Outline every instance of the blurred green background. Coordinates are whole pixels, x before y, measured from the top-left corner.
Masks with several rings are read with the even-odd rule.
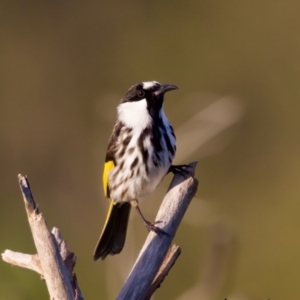
[[[17,181],[17,173],[27,174],[36,199],[50,226],[58,226],[78,258],[76,273],[85,299],[113,299],[121,288],[146,237],[146,231],[136,214],[132,214],[125,249],[121,254],[96,263],[92,262],[92,253],[104,221],[107,205],[102,192],[101,176],[106,146],[115,120],[117,104],[129,87],[140,81],[152,80],[179,85],[180,90],[166,95],[165,110],[178,135],[179,164],[199,159],[197,174],[200,183],[199,190],[184,219],[174,241],[182,247],[182,254],[160,289],[155,293],[155,299],[287,299],[297,299],[300,295],[299,227],[300,223],[299,179],[300,169],[299,115],[300,111],[300,1],[266,1],[131,1],[74,1],[0,1],[0,167],[0,216],[1,252],[7,249],[28,253],[35,252]],[[49,299],[45,285],[36,273],[0,262],[0,299]],[[153,220],[172,176],[168,176],[156,192],[140,206],[148,218]],[[197,130],[198,137],[189,139],[189,132]],[[224,119],[218,130],[212,130]]]

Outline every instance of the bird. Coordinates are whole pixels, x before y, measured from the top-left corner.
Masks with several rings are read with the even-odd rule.
[[[103,173],[103,186],[105,196],[109,199],[110,203],[103,229],[93,255],[94,261],[103,260],[109,255],[114,255],[121,252],[125,243],[128,221],[131,207],[135,208],[148,230],[155,232],[159,235],[167,233],[155,225],[159,222],[150,222],[144,216],[139,207],[139,200],[152,193],[168,172],[181,172],[187,165],[172,165],[176,150],[176,139],[173,128],[166,116],[163,107],[165,93],[179,88],[172,84],[162,84],[156,81],[145,81],[132,86],[121,100],[117,108],[117,119],[108,143]]]

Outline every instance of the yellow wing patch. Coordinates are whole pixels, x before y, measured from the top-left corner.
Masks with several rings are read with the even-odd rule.
[[[106,197],[109,197],[108,184],[108,175],[109,171],[113,169],[115,166],[113,161],[107,161],[107,163],[106,161],[104,165],[103,178],[103,183],[104,193]]]

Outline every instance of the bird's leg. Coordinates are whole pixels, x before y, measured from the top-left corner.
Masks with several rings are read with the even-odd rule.
[[[188,166],[190,165],[183,164],[181,165],[171,165],[168,171],[168,173],[172,172],[175,176],[176,173],[178,173],[184,177],[186,177],[191,174],[190,173],[186,168],[190,167]]]
[[[135,208],[139,215],[142,219],[146,228],[149,230],[147,231],[153,231],[157,234],[159,235],[164,234],[169,235],[165,231],[155,226],[155,224],[161,223],[161,221],[157,221],[153,222],[153,223],[147,220],[146,219],[142,213],[139,207],[138,202],[137,200],[133,200],[132,202],[131,200],[131,205]]]

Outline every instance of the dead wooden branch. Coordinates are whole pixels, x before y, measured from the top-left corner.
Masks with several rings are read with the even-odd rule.
[[[158,272],[155,277],[147,294],[144,300],[150,300],[155,291],[159,288],[161,284],[164,280],[175,263],[177,259],[181,253],[181,251],[180,247],[174,244],[169,248],[169,249],[167,254]]]
[[[137,299],[148,299],[154,291],[150,292],[152,283],[154,280],[165,258],[178,227],[190,202],[197,190],[198,182],[194,177],[195,170],[197,163],[195,162],[189,165],[190,176],[184,176],[181,174],[176,174],[171,183],[168,192],[165,197],[157,214],[156,221],[159,221],[158,226],[168,234],[157,235],[155,232],[150,232],[137,260],[127,280],[117,298],[118,300]]]
[[[19,184],[22,192],[28,219],[34,241],[37,251],[37,255],[30,255],[6,250],[2,255],[3,260],[18,266],[28,268],[41,274],[46,283],[50,297],[50,299],[61,300],[82,300],[83,298],[77,282],[75,274],[72,273],[76,262],[76,256],[70,251],[66,242],[62,237],[58,229],[55,228],[50,232],[43,216],[34,200],[27,178],[19,174]]]
[[[148,300],[163,281],[179,256],[181,251],[179,247],[175,245],[171,246],[173,238],[187,208],[197,189],[198,182],[194,177],[195,169],[197,163],[190,163],[187,174],[176,174],[171,183],[168,192],[163,201],[157,215],[156,220],[158,225],[166,234],[158,235],[151,231],[148,236],[137,260],[130,274],[117,299],[139,299]],[[2,259],[8,263],[33,270],[40,274],[45,281],[50,295],[50,299],[61,300],[84,300],[79,287],[73,270],[76,262],[76,255],[70,251],[66,242],[62,237],[58,229],[54,227],[50,233],[43,216],[34,200],[27,178],[19,174],[19,183],[22,192],[28,219],[35,245],[37,250],[37,254],[32,255],[15,252],[8,250],[2,253]]]

